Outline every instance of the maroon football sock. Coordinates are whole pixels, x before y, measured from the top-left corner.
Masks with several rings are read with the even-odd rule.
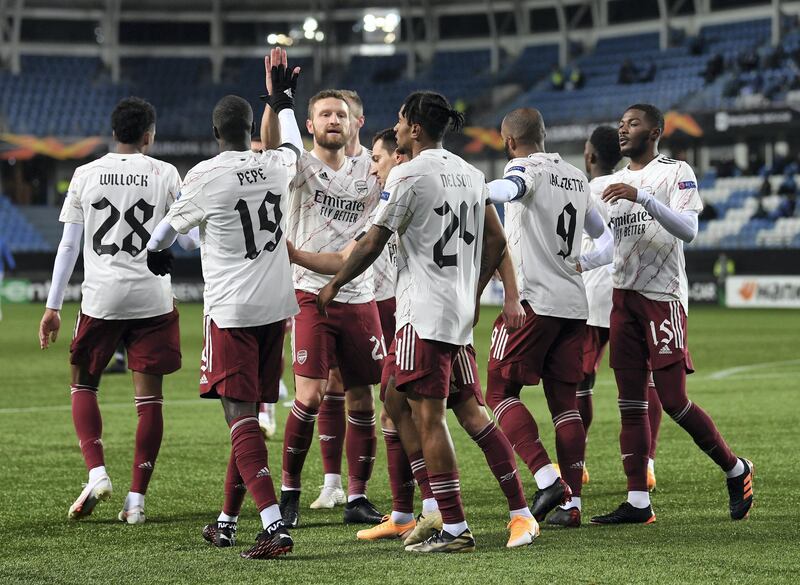
[[[332,474],[341,475],[342,458],[345,442],[346,428],[345,393],[326,393],[319,409],[317,424],[324,474]]]
[[[661,421],[663,409],[661,403],[657,390],[654,384],[650,384],[648,388],[648,414],[650,427],[651,439],[650,445],[649,458],[655,460]]]
[[[367,483],[371,476],[377,449],[377,440],[375,430],[375,410],[355,411],[351,410],[348,414],[347,423],[346,453],[348,464],[348,496],[366,494]]]
[[[587,434],[593,420],[593,389],[579,389],[576,394],[577,409],[581,417],[585,432]]]
[[[299,400],[295,400],[286,422],[284,441],[283,458],[282,484],[287,487],[297,489],[301,488],[301,474],[308,451],[313,440],[314,425],[318,411],[303,404]]]
[[[151,397],[136,397],[135,400],[138,417],[132,475],[131,492],[145,494],[153,472],[163,435],[163,418],[162,413],[163,397],[149,396]]]
[[[690,401],[686,394],[686,372],[683,362],[678,362],[668,367],[653,372],[655,383],[664,409],[683,429],[689,433],[697,445],[724,471],[730,470],[736,463],[737,459],[719,432],[710,416],[698,406]]]
[[[497,371],[491,371],[488,376],[487,391],[487,403],[493,411],[498,424],[515,451],[525,463],[533,474],[543,466],[551,463],[550,459],[539,438],[538,426],[530,413],[518,397],[522,385],[504,379]]]
[[[430,499],[435,497],[431,489],[427,470],[422,451],[420,451],[409,456],[410,465],[415,479],[419,487],[422,499]]]
[[[277,503],[271,475],[268,465],[268,456],[266,446],[259,426],[257,417],[249,415],[234,418],[230,423],[232,448],[236,459],[236,465],[247,489],[251,494],[259,511]]]
[[[71,391],[72,416],[79,443],[88,470],[104,465],[104,456],[102,440],[102,420],[97,399],[97,388],[85,385],[72,384]]]
[[[465,516],[460,493],[460,486],[459,475],[457,471],[443,473],[429,474],[431,489],[436,500],[444,524],[457,524],[465,521]]]
[[[224,486],[224,500],[222,512],[229,516],[238,516],[244,501],[247,489],[237,467],[235,454],[232,447],[228,464]]]
[[[570,487],[573,496],[579,497],[581,493],[586,438],[584,425],[576,404],[576,395],[577,385],[573,383],[567,383],[553,379],[543,379],[543,386],[554,425],[556,438],[556,449],[561,475]]]
[[[650,434],[647,399],[648,375],[648,370],[626,369],[614,369],[618,387],[618,402],[621,419],[620,446],[629,491],[647,491],[647,482],[646,478],[648,457],[650,446]]]
[[[482,450],[490,469],[494,475],[507,499],[510,510],[517,510],[527,507],[521,480],[518,473],[514,452],[508,440],[492,421],[487,426],[471,438]]]
[[[386,446],[389,479],[392,496],[392,511],[403,513],[413,513],[414,487],[414,475],[411,469],[409,459],[402,447],[402,443],[396,430],[383,428],[382,430]]]

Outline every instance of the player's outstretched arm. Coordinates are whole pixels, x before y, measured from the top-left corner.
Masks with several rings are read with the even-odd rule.
[[[155,275],[162,276],[171,273],[173,262],[173,255],[168,249],[177,239],[178,233],[170,224],[166,217],[155,228],[146,248],[148,269]]]
[[[334,275],[344,266],[345,262],[355,247],[357,242],[353,240],[344,248],[337,252],[325,252],[315,253],[297,249],[290,241],[287,241],[290,261],[293,263],[308,269],[319,274]]]
[[[194,227],[186,234],[178,234],[176,240],[183,250],[191,251],[199,248],[201,244],[199,232],[199,227]]]
[[[39,332],[40,349],[46,349],[50,342],[56,341],[61,322],[60,313],[67,284],[72,273],[80,250],[81,237],[83,232],[83,225],[75,223],[65,223],[55,260],[52,278],[45,311],[40,323]]]
[[[595,241],[595,249],[590,253],[581,255],[579,261],[578,268],[580,272],[585,272],[609,264],[613,261],[613,253],[614,241],[612,232],[597,209],[591,209],[585,218],[584,231]]]
[[[501,204],[516,200],[523,196],[526,191],[526,186],[524,180],[520,177],[516,175],[510,175],[510,176],[488,182],[489,192],[489,197],[492,202],[497,204]]]
[[[495,271],[499,266],[505,254],[507,244],[504,230],[496,210],[493,204],[488,204],[486,208],[483,239],[483,244],[477,294],[479,298]]]
[[[317,300],[318,311],[324,315],[326,306],[336,297],[340,288],[351,281],[366,270],[379,256],[393,234],[392,231],[382,226],[373,225],[363,238],[358,240],[341,269],[336,274],[319,292]]]
[[[486,208],[480,270],[476,295],[476,305],[473,325],[478,322],[480,307],[480,301],[483,291],[504,257],[507,246],[504,230],[496,210],[493,204],[487,204]]]
[[[513,263],[513,259],[510,250],[507,246],[503,257],[498,267],[497,272],[503,284],[504,292],[504,301],[502,315],[507,328],[514,329],[522,327],[526,319],[526,315],[521,303],[515,269]]]

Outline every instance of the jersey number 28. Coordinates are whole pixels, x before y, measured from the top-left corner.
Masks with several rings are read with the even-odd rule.
[[[121,213],[106,197],[104,197],[91,205],[98,210],[110,209],[110,215],[99,227],[92,237],[92,247],[97,255],[115,255],[121,250],[135,257],[143,250],[150,238],[150,234],[144,226],[153,216],[155,207],[141,198],[124,212],[124,218],[133,231],[123,238],[121,247],[115,243],[103,244],[101,239],[120,221]],[[134,235],[139,237],[139,246],[133,244]],[[136,217],[137,208],[142,214],[141,220]]]

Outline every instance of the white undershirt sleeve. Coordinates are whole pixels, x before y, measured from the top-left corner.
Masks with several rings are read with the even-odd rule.
[[[696,210],[689,210],[678,212],[660,202],[644,190],[640,189],[637,192],[637,197],[636,202],[643,206],[658,223],[662,225],[667,232],[687,243],[691,242],[696,236],[698,232],[698,214]]]
[[[512,201],[524,194],[525,189],[524,184],[520,178],[522,186],[506,178],[494,180],[488,183],[490,195],[490,199],[493,203],[500,204]]]
[[[293,109],[282,109],[278,116],[280,125],[281,137],[281,142],[290,144],[295,147],[298,151],[302,151],[303,147],[302,138],[297,123]]]
[[[147,244],[147,250],[151,252],[161,251],[171,246],[176,240],[178,236],[178,233],[170,224],[165,217],[156,227],[153,232],[150,239]]]
[[[585,219],[584,230],[595,241],[595,250],[589,253],[581,255],[580,259],[581,269],[584,272],[609,264],[613,261],[613,257],[614,241],[612,232],[597,209],[592,209]]]
[[[66,287],[74,269],[75,264],[80,252],[81,240],[84,225],[76,223],[65,223],[61,240],[58,247],[57,254],[55,259],[51,284],[46,304],[47,309],[60,310],[62,306]]]
[[[187,234],[177,234],[177,243],[185,250],[189,251],[194,250],[200,247],[199,227],[196,226],[190,230]]]

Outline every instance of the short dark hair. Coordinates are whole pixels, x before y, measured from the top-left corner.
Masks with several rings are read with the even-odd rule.
[[[350,111],[346,96],[341,90],[331,89],[323,89],[309,99],[308,108],[308,119],[313,119],[313,108],[316,102],[323,99],[334,98],[344,101]]]
[[[251,105],[244,99],[236,95],[227,95],[218,101],[213,111],[212,118],[214,127],[216,128],[220,138],[227,141],[231,141],[240,140],[243,134],[251,135],[253,128],[253,111]]]
[[[374,149],[376,143],[380,140],[387,151],[391,154],[397,149],[397,137],[394,128],[387,128],[375,134],[372,141],[373,149]]]
[[[349,106],[354,105],[349,109],[354,110],[350,113],[358,117],[363,116],[363,102],[361,98],[358,93],[354,90],[343,89],[338,91],[341,92]]]
[[[401,112],[409,124],[419,124],[433,141],[440,141],[448,129],[459,132],[465,123],[463,114],[453,109],[445,97],[438,93],[427,91],[421,91],[410,94],[402,104]]]
[[[151,130],[156,122],[156,111],[153,105],[143,99],[132,96],[121,100],[111,114],[111,126],[117,141],[124,144],[134,144],[139,142],[145,133]]]
[[[630,106],[625,110],[626,112],[632,110],[638,110],[643,112],[650,123],[659,128],[662,133],[663,133],[665,125],[663,113],[655,106],[651,104],[638,103]]]
[[[589,141],[594,148],[597,155],[603,166],[608,169],[613,169],[618,164],[622,157],[620,150],[618,131],[610,126],[598,126],[592,133]]]

